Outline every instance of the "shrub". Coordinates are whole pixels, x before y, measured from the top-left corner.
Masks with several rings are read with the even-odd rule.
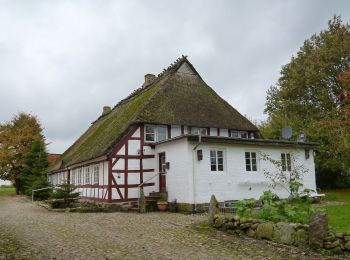
[[[59,188],[52,193],[52,199],[50,202],[52,208],[59,208],[70,207],[72,203],[76,201],[78,198],[80,194],[79,192],[75,192],[75,187],[71,185],[66,183],[66,184],[59,185]]]
[[[236,203],[237,212],[240,216],[247,217],[252,217],[266,220],[276,222],[299,223],[308,223],[311,215],[316,209],[311,206],[310,200],[301,198],[294,198],[293,200],[287,199],[278,199],[278,196],[274,194],[270,191],[266,191],[258,200],[252,199],[248,199],[242,200]]]

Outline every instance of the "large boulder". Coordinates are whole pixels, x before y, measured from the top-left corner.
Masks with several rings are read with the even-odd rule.
[[[290,245],[294,244],[295,238],[295,228],[293,225],[284,223],[278,223],[276,229],[275,227],[274,235],[274,239],[276,242],[285,244]]]
[[[256,232],[256,236],[259,238],[264,238],[270,240],[272,240],[273,234],[273,224],[269,222],[265,223],[262,223],[258,225]]]
[[[327,214],[324,212],[317,212],[312,215],[312,216],[310,220],[309,227],[309,246],[315,249],[319,249],[323,247],[323,240],[327,237],[328,231],[328,223]]]
[[[219,208],[218,201],[217,201],[215,196],[213,195],[212,194],[210,202],[208,218],[208,222],[210,226],[214,226],[214,217],[220,213]]]

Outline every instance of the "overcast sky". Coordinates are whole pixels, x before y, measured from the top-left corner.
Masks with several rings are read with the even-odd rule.
[[[184,53],[189,59],[206,82],[235,108],[252,120],[261,120],[267,118],[263,113],[267,89],[278,80],[281,66],[289,62],[292,55],[296,53],[305,39],[327,27],[327,22],[334,14],[341,15],[344,22],[350,22],[350,1],[310,1],[228,1],[188,1],[50,1],[4,1],[0,0],[0,122],[10,120],[13,115],[20,111],[29,112],[37,115],[43,125],[50,152],[61,153],[101,114],[103,105],[112,106],[142,84],[144,74],[150,73],[157,74]]]

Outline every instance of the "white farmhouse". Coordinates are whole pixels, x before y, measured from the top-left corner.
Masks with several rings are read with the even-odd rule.
[[[303,180],[305,188],[315,189],[314,143],[262,139],[257,127],[237,111],[206,84],[187,58],[183,56],[167,69],[157,76],[146,74],[143,86],[121,101],[114,108],[104,107],[103,113],[71,147],[67,149],[60,159],[49,171],[49,181],[55,185],[68,181],[78,188],[82,198],[109,203],[138,201],[139,189],[143,189],[146,196],[152,192],[167,191],[169,202],[175,200],[180,204],[184,204],[194,208],[203,203],[208,203],[213,193],[219,201],[234,200],[246,198],[258,198],[264,191],[269,189],[270,182],[263,174],[264,170],[272,171],[276,170],[274,165],[261,159],[260,153],[266,154],[277,160],[282,160],[282,167],[287,175],[295,163],[302,165],[307,171]],[[289,195],[278,185],[274,192],[283,197]],[[289,160],[292,153],[297,157],[296,161]]]

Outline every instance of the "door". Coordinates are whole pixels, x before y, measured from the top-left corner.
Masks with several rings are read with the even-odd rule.
[[[159,191],[162,192],[166,192],[166,160],[165,153],[160,153],[159,156]]]

